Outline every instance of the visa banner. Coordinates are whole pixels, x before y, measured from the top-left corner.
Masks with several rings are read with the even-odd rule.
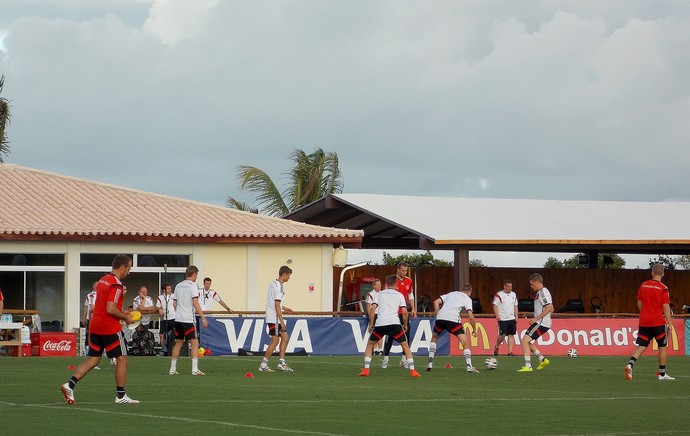
[[[607,356],[622,355],[629,356],[636,346],[635,341],[637,336],[638,318],[554,318],[551,330],[537,340],[537,346],[544,355],[566,355],[569,348],[576,348],[580,355],[603,355]],[[496,319],[482,318],[477,318],[477,336],[467,335],[470,348],[475,355],[492,354],[497,335],[498,328]],[[668,355],[686,355],[686,320],[673,320],[673,329],[669,332],[668,349]],[[463,349],[457,338],[453,336],[450,340],[450,355],[462,355]],[[529,326],[526,320],[520,319],[518,323],[518,330],[520,339]],[[512,353],[520,355],[522,351],[518,340]],[[507,353],[507,345],[503,344],[500,350],[501,354]],[[654,340],[649,348],[653,350],[658,350],[657,344]],[[471,326],[466,321],[465,326],[466,332],[471,332]]]
[[[286,317],[287,329],[290,339],[287,349],[288,354],[302,349],[311,355],[354,355],[363,354],[368,340],[367,321],[364,317]],[[264,318],[232,317],[223,318],[208,316],[208,327],[201,329],[200,345],[204,347],[211,348],[213,355],[235,355],[240,348],[257,353],[263,353],[270,341],[266,328]],[[415,355],[427,355],[434,318],[412,318],[410,322],[411,351]],[[437,343],[437,354],[449,355],[449,334],[444,334]],[[402,348],[395,342],[391,354],[401,354]]]

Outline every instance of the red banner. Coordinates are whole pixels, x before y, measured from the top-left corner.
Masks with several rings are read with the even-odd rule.
[[[623,319],[619,318],[580,318],[576,319],[553,319],[552,329],[546,334],[537,340],[536,345],[544,355],[566,355],[569,349],[574,348],[578,351],[579,355],[630,355],[636,346],[635,342],[638,326],[638,319],[634,318]],[[473,354],[480,355],[486,355],[493,354],[498,328],[496,319],[479,318],[477,324],[477,337],[470,335],[471,328],[468,322],[464,324],[469,344]],[[685,322],[681,320],[673,320],[673,330],[669,333],[668,344],[668,355],[685,355]],[[462,346],[453,335],[450,339],[450,355],[462,355]],[[528,326],[526,319],[519,319],[518,324],[518,333],[521,338]],[[518,340],[512,353],[519,355],[523,354]],[[507,344],[502,344],[500,350],[502,355],[507,353]],[[656,351],[658,345],[653,341],[649,348]]]
[[[31,333],[31,346],[37,346],[39,356],[76,356],[76,333]]]

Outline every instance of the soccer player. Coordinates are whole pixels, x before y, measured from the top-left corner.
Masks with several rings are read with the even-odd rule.
[[[175,309],[175,344],[173,348],[171,358],[170,375],[178,375],[177,366],[177,360],[185,340],[189,341],[191,346],[190,353],[192,364],[192,375],[197,376],[203,376],[206,374],[198,369],[198,342],[197,333],[194,324],[194,311],[200,315],[203,328],[208,326],[207,320],[200,307],[198,302],[199,292],[198,286],[195,282],[198,276],[199,269],[195,265],[191,265],[186,268],[186,279],[176,285],[173,297],[173,305]]]
[[[199,303],[202,311],[213,311],[213,301],[218,302],[222,306],[230,313],[235,313],[221,298],[216,291],[210,288],[213,280],[209,277],[205,277],[203,281],[203,288],[200,293],[199,299]],[[200,318],[201,317],[197,316],[197,329],[199,333],[201,333],[200,324]],[[201,340],[201,337],[198,338]]]
[[[397,291],[402,294],[410,307],[411,315],[413,318],[417,316],[416,307],[414,299],[414,294],[411,277],[407,277],[409,265],[405,262],[401,262],[397,264],[396,274],[397,282]],[[387,369],[390,351],[393,344],[393,340],[390,336],[386,338],[383,351],[384,357],[381,367]],[[400,365],[406,368],[406,360],[404,355],[402,355]],[[402,308],[398,312],[401,324],[402,322]],[[409,336],[408,331],[405,331],[406,340],[409,342]]]
[[[476,337],[476,333],[475,326],[476,322],[473,315],[471,294],[472,288],[471,284],[464,284],[462,291],[453,291],[443,295],[434,301],[434,308],[436,315],[436,320],[432,332],[432,336],[429,347],[429,355],[427,371],[431,371],[433,367],[433,361],[437,348],[437,341],[439,336],[446,331],[456,336],[462,345],[468,374],[480,372],[473,367],[471,359],[471,351],[465,333],[461,318],[461,313],[463,310],[467,313],[472,330],[472,335]]]
[[[122,333],[121,319],[127,324],[132,324],[132,317],[129,311],[123,313],[122,308],[124,294],[121,280],[128,276],[132,265],[132,260],[128,256],[120,254],[114,257],[111,272],[100,279],[96,288],[97,296],[95,302],[94,311],[90,324],[90,339],[87,359],[78,366],[70,380],[59,388],[68,404],[75,404],[74,390],[79,381],[98,365],[105,350],[107,357],[116,359],[115,371],[116,389],[115,404],[136,404],[140,402],[132,399],[126,395],[125,387],[127,379],[127,345]]]
[[[370,311],[374,310],[374,317],[376,308],[373,305],[378,295],[382,288],[382,285],[380,279],[375,279],[372,284],[372,290],[367,294],[366,301],[366,310],[367,316],[371,316]],[[381,353],[383,348],[383,338],[375,344],[374,351],[374,355],[377,355]]]
[[[406,362],[406,366],[410,371],[410,376],[415,377],[421,377],[419,373],[415,370],[413,357],[407,342],[405,332],[408,328],[408,322],[407,303],[404,297],[397,290],[397,279],[395,275],[391,275],[386,277],[386,289],[378,293],[376,300],[373,303],[374,310],[369,311],[369,319],[368,330],[371,334],[365,350],[364,359],[364,369],[357,375],[366,377],[370,376],[369,375],[372,354],[374,346],[384,335],[388,335],[392,340],[396,340],[402,347]],[[402,310],[402,325],[398,314],[398,310]]]
[[[168,332],[174,332],[175,313],[173,296],[172,295],[172,286],[165,282],[162,286],[163,293],[158,296],[156,305],[158,309],[160,320],[159,332],[161,347],[161,354],[171,354],[171,343],[166,343],[166,339],[170,336]]]
[[[653,337],[658,345],[658,361],[659,365],[658,380],[669,381],[676,379],[666,373],[667,347],[667,335],[672,327],[669,290],[661,281],[664,274],[664,265],[655,263],[651,270],[652,279],[643,282],[638,291],[637,298],[637,304],[639,312],[639,324],[636,342],[637,347],[632,354],[628,364],[625,368],[625,380],[632,380],[633,374],[633,368],[636,361],[646,349]]]
[[[82,324],[84,325],[86,334],[85,335],[84,351],[83,351],[82,355],[85,356],[87,355],[88,346],[89,342],[89,325],[91,317],[92,317],[95,304],[96,294],[96,287],[99,282],[94,282],[92,285],[92,291],[88,293],[85,299],[84,304],[82,319]]]
[[[505,280],[501,291],[497,292],[493,300],[493,307],[498,323],[498,335],[493,355],[496,356],[499,354],[499,348],[507,334],[508,344],[508,356],[513,356],[512,352],[515,341],[515,335],[517,331],[518,305],[516,294],[512,290],[512,281]]]
[[[289,339],[284,318],[282,313],[293,314],[293,310],[283,305],[284,293],[283,285],[291,278],[292,271],[288,266],[284,265],[279,268],[279,277],[269,284],[267,295],[265,319],[269,336],[271,337],[271,341],[266,350],[258,371],[267,372],[274,372],[268,365],[269,359],[279,344],[279,362],[277,368],[282,371],[292,372],[294,370],[288,366],[285,360],[285,355]]]
[[[529,278],[529,284],[531,289],[536,292],[534,303],[534,319],[527,318],[530,325],[526,333],[521,339],[521,343],[523,350],[525,365],[517,371],[520,372],[532,372],[531,359],[531,353],[538,357],[540,362],[536,370],[541,370],[550,364],[550,361],[542,355],[536,346],[535,341],[544,334],[549,331],[552,325],[551,314],[554,310],[552,297],[549,290],[543,284],[543,278],[539,273],[534,273]]]

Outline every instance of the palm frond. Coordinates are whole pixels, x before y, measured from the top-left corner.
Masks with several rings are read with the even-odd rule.
[[[252,166],[240,166],[238,169],[238,178],[241,189],[257,193],[257,205],[265,214],[275,216],[281,216],[287,214],[289,210],[280,192],[273,181],[264,171]]]
[[[245,202],[241,202],[233,197],[228,197],[227,202],[227,206],[233,209],[244,211],[252,213],[258,214],[259,212],[258,208],[252,206]]]
[[[9,141],[6,134],[6,129],[9,124],[10,120],[10,108],[9,101],[4,98],[0,98],[0,163],[4,163],[3,157],[8,155],[10,150]],[[4,82],[4,75],[0,79],[0,94],[3,88]]]

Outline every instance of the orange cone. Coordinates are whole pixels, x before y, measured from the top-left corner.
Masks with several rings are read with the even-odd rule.
[[[73,365],[70,365],[68,368],[68,369],[73,371],[74,370],[77,368]]]
[[[247,372],[244,377],[245,378],[254,378],[254,376],[251,372]]]
[[[448,362],[445,366],[445,368],[446,368],[450,369],[454,367],[449,363]]]

